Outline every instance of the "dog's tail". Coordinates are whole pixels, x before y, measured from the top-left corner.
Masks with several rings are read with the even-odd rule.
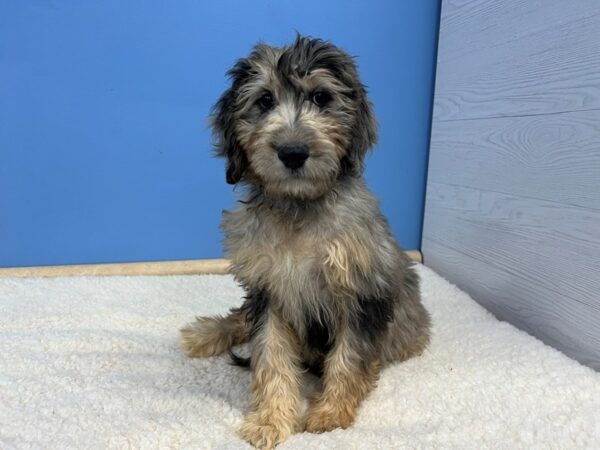
[[[242,344],[248,341],[250,331],[244,313],[237,309],[232,309],[227,316],[198,317],[195,321],[189,324],[181,330],[181,345],[185,353],[191,357],[206,357],[219,355],[229,350],[236,345]]]

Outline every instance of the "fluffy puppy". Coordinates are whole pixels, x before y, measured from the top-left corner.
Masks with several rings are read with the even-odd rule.
[[[227,159],[226,182],[245,185],[246,198],[236,210],[224,213],[222,225],[232,274],[247,294],[242,305],[224,316],[198,318],[182,330],[182,348],[192,358],[218,355],[238,344],[251,341],[251,361],[235,357],[235,362],[250,364],[253,376],[250,406],[241,429],[242,437],[259,448],[271,448],[302,428],[313,433],[351,426],[361,402],[374,387],[383,366],[419,354],[428,343],[430,319],[420,300],[419,280],[408,259],[395,242],[386,221],[362,177],[364,155],[376,142],[376,121],[353,59],[345,52],[323,40],[299,36],[292,45],[279,48],[258,44],[247,58],[240,59],[229,72],[231,86],[216,103],[212,121],[218,154]],[[322,375],[322,388],[311,400],[308,411],[302,419],[299,379],[307,367]]]

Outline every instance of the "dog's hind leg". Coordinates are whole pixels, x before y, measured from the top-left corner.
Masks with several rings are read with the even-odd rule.
[[[218,355],[228,350],[233,346],[247,342],[249,338],[250,330],[244,313],[238,309],[232,309],[228,316],[199,317],[193,322],[181,329],[181,347],[188,357],[206,357]]]

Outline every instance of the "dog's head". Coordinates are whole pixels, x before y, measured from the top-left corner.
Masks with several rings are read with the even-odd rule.
[[[307,199],[318,198],[335,186],[337,180],[346,175],[355,176],[362,173],[364,153],[376,142],[376,122],[364,87],[360,81],[354,61],[348,54],[331,44],[322,40],[299,36],[291,46],[279,48],[258,44],[247,58],[240,59],[228,73],[233,83],[215,105],[212,120],[218,154],[227,158],[227,182],[233,184],[243,182],[262,186],[269,195]]]

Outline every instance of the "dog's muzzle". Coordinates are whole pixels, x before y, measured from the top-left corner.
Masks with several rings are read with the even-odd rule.
[[[305,162],[309,156],[309,150],[307,145],[294,145],[292,146],[283,146],[277,148],[278,156],[285,166],[286,167],[293,170],[298,169],[303,166]]]

